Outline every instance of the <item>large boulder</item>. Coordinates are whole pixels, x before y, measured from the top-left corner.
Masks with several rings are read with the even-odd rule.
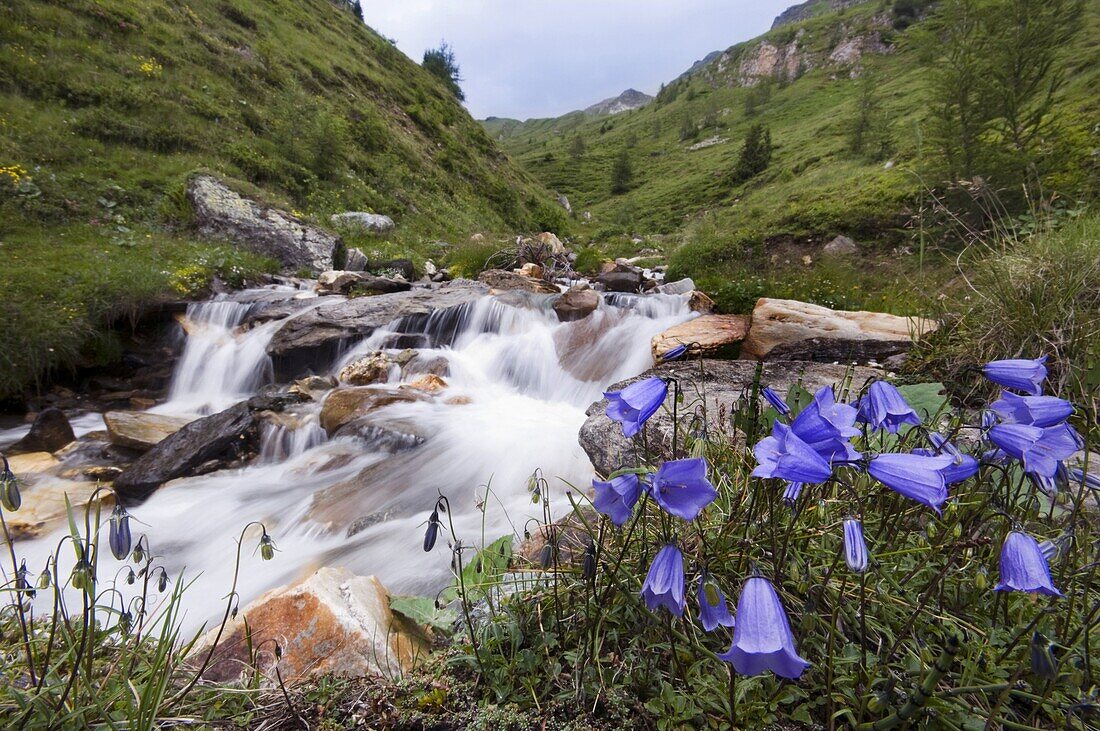
[[[339,374],[339,381],[354,386],[363,386],[387,381],[391,370],[395,365],[391,359],[384,353],[377,351],[352,362],[342,368]]]
[[[741,315],[710,314],[701,316],[674,326],[652,338],[651,345],[654,358],[658,359],[664,354],[680,345],[691,346],[692,355],[726,355],[732,357],[736,356],[736,345],[744,339],[748,329],[749,317]]]
[[[557,236],[551,232],[542,232],[535,237],[540,243],[544,245],[549,249],[550,253],[556,256],[561,256],[567,254],[567,250],[565,246]]]
[[[360,211],[350,211],[332,215],[330,219],[331,225],[360,230],[369,233],[380,235],[391,233],[395,228],[395,222],[389,217],[384,215]]]
[[[409,291],[326,303],[287,321],[274,334],[266,350],[272,358],[276,379],[285,382],[309,371],[325,372],[347,345],[367,337],[378,328],[387,326],[400,336],[404,334],[427,345],[447,345],[460,330],[470,305],[489,293],[486,285],[466,280],[456,280],[444,284],[413,288]],[[406,347],[402,344],[392,347]]]
[[[761,298],[753,310],[749,331],[741,347],[741,357],[760,360],[803,360],[829,362],[865,362],[882,359],[908,350],[917,338],[935,329],[935,322],[925,319],[862,311],[842,311],[797,301]]]
[[[346,569],[325,567],[297,583],[271,590],[241,609],[222,631],[216,645],[217,627],[199,640],[191,654],[192,661],[201,662],[214,647],[210,662],[201,677],[215,683],[237,682],[251,677],[255,664],[271,685],[276,682],[274,667],[277,662],[283,683],[331,675],[351,679],[381,674],[389,678],[399,676],[429,651],[430,633],[391,611],[388,591],[374,576],[356,576]]]
[[[205,235],[230,239],[242,247],[276,259],[289,269],[308,268],[318,272],[332,268],[334,256],[340,244],[339,238],[321,229],[305,223],[285,211],[261,205],[239,195],[214,177],[207,175],[196,175],[188,183],[187,195],[194,208],[198,230]]]
[[[541,293],[554,294],[560,291],[558,287],[542,280],[526,276],[515,272],[496,269],[492,269],[482,272],[477,279],[497,291],[520,290],[535,293]]]
[[[589,288],[580,286],[574,286],[555,300],[552,306],[560,322],[571,322],[586,318],[599,307],[600,299],[599,294]]]
[[[609,386],[606,390],[617,391],[636,381],[652,376],[671,378],[680,382],[685,398],[679,409],[680,424],[678,437],[681,441],[693,421],[708,424],[712,437],[736,445],[740,438],[733,432],[729,416],[735,405],[753,385],[757,370],[761,368],[760,383],[785,394],[795,383],[812,392],[823,386],[840,383],[850,369],[846,366],[806,362],[758,363],[741,360],[702,360],[664,363],[641,375]],[[622,436],[621,426],[606,416],[607,399],[591,404],[586,413],[588,417],[579,432],[579,441],[598,472],[606,475],[624,466],[636,464],[637,444],[644,444],[660,459],[672,459],[674,433],[672,415],[674,391],[670,388],[664,405],[646,422],[644,442],[640,435],[637,442]],[[855,367],[852,383],[861,384],[873,377],[880,377],[883,372],[873,368]]]
[[[426,396],[422,391],[411,389],[393,389],[369,386],[340,387],[331,391],[323,403],[319,419],[320,424],[329,436],[337,435],[344,426],[380,408],[396,403],[406,403],[425,400]]]
[[[346,271],[358,272],[366,270],[368,264],[368,260],[365,254],[358,248],[348,248],[345,260],[344,269]]]
[[[59,450],[75,440],[75,436],[70,424],[64,412],[59,409],[51,407],[45,409],[38,413],[28,433],[8,449],[10,453],[33,452],[54,452]]]
[[[235,405],[219,413],[193,421],[161,441],[129,466],[115,479],[114,488],[126,504],[140,503],[161,485],[173,479],[189,476],[208,469],[210,462],[218,465],[250,455],[258,448],[260,420],[257,415],[263,411],[281,411],[286,404],[303,398],[296,395],[286,395],[278,397],[258,396]]]
[[[114,445],[140,451],[147,451],[166,438],[194,420],[189,418],[137,411],[111,411],[103,415],[109,440]]]
[[[612,268],[599,274],[594,280],[609,291],[630,293],[639,291],[644,279],[644,275],[641,269],[628,264],[616,263]]]

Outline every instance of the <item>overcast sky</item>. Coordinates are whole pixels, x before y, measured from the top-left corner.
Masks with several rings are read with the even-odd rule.
[[[776,15],[796,0],[362,0],[366,22],[382,34],[397,41],[398,48],[419,63],[426,48],[436,47],[444,39],[453,47],[464,79],[462,85],[470,112],[476,117],[496,116],[522,118],[557,116],[613,96],[631,87],[651,94],[709,52],[722,49],[765,32]]]

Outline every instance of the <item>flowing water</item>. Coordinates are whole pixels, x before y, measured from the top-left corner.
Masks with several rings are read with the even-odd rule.
[[[586,489],[593,470],[576,438],[587,409],[606,385],[649,369],[651,336],[692,317],[684,296],[607,296],[593,315],[573,323],[558,323],[547,296],[531,295],[503,302],[491,297],[432,318],[423,327],[422,356],[443,356],[449,363],[448,387],[434,398],[384,406],[373,423],[388,434],[407,435],[411,449],[394,449],[393,441],[373,443],[347,437],[329,439],[318,423],[320,404],[307,401],[262,426],[260,455],[247,467],[172,481],[132,511],[135,536],[144,533],[171,577],[182,571],[195,582],[184,595],[187,629],[195,629],[218,612],[232,581],[234,540],[251,521],[263,521],[279,548],[275,560],[263,563],[255,550],[259,528],[249,528],[243,546],[239,584],[242,605],[267,589],[282,585],[324,565],[344,566],[359,574],[375,574],[393,593],[434,593],[448,582],[450,554],[443,545],[430,554],[421,549],[425,521],[439,493],[449,496],[456,535],[466,544],[481,545],[508,533],[520,540],[527,520],[542,513],[529,492],[529,479],[537,469],[548,479],[555,513],[566,511],[565,489]],[[162,413],[199,415],[218,411],[250,395],[273,379],[265,349],[283,319],[240,331],[251,306],[247,296],[192,305],[185,323],[187,342],[176,369],[168,401],[155,409]],[[403,325],[379,329],[344,355],[331,372],[360,356],[396,344],[395,331],[409,332]],[[30,566],[43,562],[59,535],[20,546]],[[106,576],[121,567],[104,551]]]

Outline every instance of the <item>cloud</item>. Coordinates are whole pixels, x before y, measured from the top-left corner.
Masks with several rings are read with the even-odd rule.
[[[363,3],[367,23],[384,35],[395,39],[400,49],[419,63],[425,49],[435,47],[444,39],[453,47],[462,72],[468,107],[474,116],[538,117],[555,116],[584,107],[631,87],[651,93],[708,53],[760,35],[792,0],[557,0],[553,2],[526,0],[371,0]]]

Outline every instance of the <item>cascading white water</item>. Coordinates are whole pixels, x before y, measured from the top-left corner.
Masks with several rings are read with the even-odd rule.
[[[428,341],[450,332],[446,347],[420,347],[421,355],[446,357],[450,368],[445,391],[435,397],[390,405],[372,415],[374,428],[408,436],[415,448],[400,450],[347,437],[328,440],[316,422],[320,404],[306,403],[292,408],[281,422],[264,426],[260,456],[249,467],[172,481],[133,510],[135,533],[145,533],[167,571],[197,579],[184,595],[189,631],[215,615],[232,580],[234,539],[250,521],[263,521],[279,546],[276,561],[260,564],[253,535],[246,541],[238,589],[242,605],[263,591],[303,575],[323,565],[344,566],[359,574],[376,574],[393,593],[434,593],[448,581],[450,556],[444,548],[425,554],[420,547],[425,520],[439,494],[449,497],[456,536],[467,545],[482,545],[508,533],[519,539],[529,518],[542,513],[527,490],[530,476],[538,469],[549,481],[552,506],[558,516],[568,509],[565,489],[586,490],[593,470],[576,438],[587,408],[607,385],[651,367],[650,338],[691,316],[684,296],[609,297],[596,312],[577,322],[560,323],[544,297],[532,296],[514,306],[488,296],[466,307],[456,327],[454,311],[419,326]],[[282,321],[263,324],[243,334],[234,332],[248,305],[217,300],[195,308],[185,353],[178,366],[167,411],[195,413],[222,407],[247,396],[268,377],[263,350]],[[393,323],[350,350],[333,369],[409,335],[408,323]],[[26,545],[25,554],[44,558],[54,543],[49,539]],[[107,555],[106,576],[118,568]]]

